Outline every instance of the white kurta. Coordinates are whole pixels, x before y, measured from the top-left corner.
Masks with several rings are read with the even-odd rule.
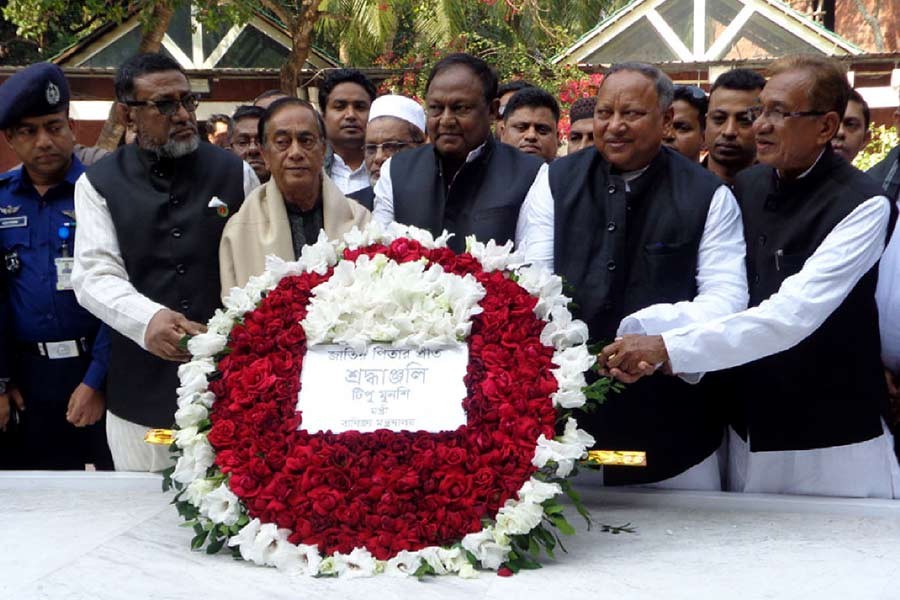
[[[813,333],[844,301],[861,278],[875,265],[882,253],[890,207],[882,195],[864,201],[834,228],[796,274],[785,279],[777,292],[757,306],[732,315],[662,333],[674,372],[696,374],[739,366],[789,349]],[[883,435],[857,444],[801,451],[749,452],[749,445],[732,433],[730,446],[729,483],[733,491],[815,494],[860,497],[900,497],[900,470],[893,452],[893,439],[886,428]]]
[[[884,365],[894,373],[900,376],[900,232],[900,227],[895,227],[893,233],[879,265],[879,275],[876,298],[878,304],[882,349],[882,357]],[[895,203],[900,211],[900,199]]]
[[[745,244],[740,210],[730,189],[723,185],[716,189],[712,198],[699,247],[696,280],[698,293],[693,300],[671,304],[658,304],[647,307],[625,317],[617,328],[619,336],[628,333],[654,335],[691,323],[697,323],[742,310],[747,307],[748,297],[745,257]],[[542,265],[552,271],[555,228],[555,204],[548,178],[549,164],[540,169],[523,205],[517,226],[516,247],[524,252],[526,262]],[[676,477],[649,485],[660,488],[704,490],[722,490],[722,466],[720,462],[721,453],[717,451],[698,464]],[[622,174],[626,183],[642,175],[642,171]]]
[[[130,281],[121,253],[115,228],[106,200],[93,186],[86,176],[82,174],[75,186],[75,208],[78,219],[75,250],[75,261],[72,278],[78,302],[102,321],[146,350],[145,341],[146,328],[154,315],[165,307],[137,291]],[[150,447],[142,441],[147,427],[120,418],[108,411],[107,420],[107,439],[117,470],[157,471],[168,467],[168,451],[166,446]],[[243,163],[243,187],[245,197],[260,185],[258,178],[247,163]]]
[[[357,169],[352,170],[338,154],[334,153],[330,176],[332,180],[343,194],[346,195],[367,187],[370,185],[368,173],[364,161]]]

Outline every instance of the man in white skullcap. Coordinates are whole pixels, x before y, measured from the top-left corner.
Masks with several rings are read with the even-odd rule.
[[[364,158],[371,186],[347,195],[372,211],[374,196],[373,187],[379,178],[382,164],[390,157],[400,151],[420,146],[425,142],[425,125],[426,119],[424,111],[420,104],[408,97],[400,95],[384,95],[375,99],[371,106],[365,135]]]

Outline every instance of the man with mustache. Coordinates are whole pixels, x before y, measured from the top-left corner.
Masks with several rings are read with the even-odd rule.
[[[738,206],[730,190],[700,165],[661,143],[672,116],[673,83],[655,67],[637,62],[612,65],[599,88],[594,115],[594,146],[542,166],[522,209],[516,239],[528,262],[545,265],[564,278],[573,290],[574,315],[587,323],[592,342],[612,341],[617,335],[636,332],[655,333],[737,311],[746,306],[745,245]],[[647,484],[686,489],[722,489],[717,451],[725,433],[720,401],[678,379],[657,375],[642,380],[609,398],[596,412],[579,416],[579,423],[596,438],[598,448],[647,451],[647,468],[604,468],[604,484]]]
[[[75,205],[79,219],[73,281],[79,302],[113,329],[110,371],[107,386],[108,406],[107,435],[117,470],[159,471],[171,464],[167,448],[142,442],[146,429],[171,427],[175,408],[178,364],[189,356],[180,343],[183,336],[200,333],[219,304],[218,244],[228,213],[237,211],[246,195],[260,184],[252,169],[233,153],[213,145],[200,143],[195,112],[199,101],[179,63],[161,54],[140,54],[126,61],[118,70],[115,81],[117,108],[123,120],[136,129],[136,142],[118,148],[113,154],[94,165],[76,184]]]
[[[709,153],[706,159],[705,166],[729,185],[733,185],[735,176],[741,171],[749,167],[754,163],[756,155],[756,147],[749,110],[757,101],[760,92],[765,84],[765,80],[761,75],[750,69],[735,69],[724,73],[717,78],[710,91],[708,110],[706,118],[705,140]]]
[[[518,148],[524,152],[540,158],[549,163],[556,158],[559,145],[557,129],[560,113],[558,102],[551,94],[539,88],[533,87],[518,91],[507,103],[503,118],[504,128],[500,138],[502,142]]]
[[[433,67],[426,84],[426,105],[427,127],[431,143],[393,156],[382,165],[380,178],[375,187],[374,219],[385,225],[393,221],[426,229],[437,236],[445,229],[454,234],[447,245],[458,252],[465,248],[465,236],[472,235],[484,242],[493,239],[502,244],[514,238],[516,219],[530,184],[541,165],[541,160],[495,140],[490,130],[498,109],[496,76],[484,60],[468,54],[459,53],[446,56]]]
[[[0,468],[84,470],[87,463],[99,469],[113,468],[105,437],[105,381],[109,359],[109,332],[75,300],[70,278],[76,218],[73,199],[75,182],[85,169],[74,153],[75,138],[69,118],[69,86],[59,66],[39,62],[16,73],[0,86],[0,129],[22,165],[0,176],[0,246],[3,292],[0,305]]]
[[[776,61],[770,68],[771,76],[752,110],[759,163],[738,176],[734,190],[741,203],[747,242],[750,309],[649,336],[627,336],[603,349],[599,360],[614,375],[645,374],[645,367],[665,364],[673,373],[699,373],[730,369],[731,391],[719,400],[737,406],[729,439],[729,488],[734,491],[890,498],[900,496],[900,469],[894,456],[892,436],[883,422],[887,389],[881,365],[878,319],[875,295],[879,260],[884,249],[891,206],[878,184],[835,154],[830,143],[840,124],[850,92],[844,67],[832,58],[799,55]]]
[[[362,204],[367,210],[372,211],[374,200],[374,186],[380,177],[382,166],[390,157],[399,152],[420,146],[426,142],[425,126],[426,118],[421,105],[411,98],[399,95],[388,94],[380,96],[372,103],[366,129],[364,150],[366,167],[371,185],[346,195]]]
[[[327,139],[330,149],[325,158],[325,170],[343,194],[348,194],[369,186],[368,174],[366,168],[363,149],[366,128],[370,107],[376,96],[376,89],[370,80],[357,69],[337,69],[328,72],[319,90],[318,99],[326,127]]]
[[[570,127],[567,146],[567,154],[573,154],[585,148],[594,147],[593,130],[593,115],[596,102],[596,97],[590,97],[586,98],[580,98],[571,105],[569,113]]]
[[[832,141],[832,146],[836,153],[852,164],[855,157],[870,143],[872,136],[870,129],[871,115],[869,107],[858,91],[854,89],[851,93],[846,110],[837,133]]]
[[[232,116],[231,149],[236,154],[251,167],[262,184],[266,183],[270,177],[270,173],[266,165],[261,152],[262,145],[258,135],[258,124],[266,109],[251,105],[244,105],[237,108]]]

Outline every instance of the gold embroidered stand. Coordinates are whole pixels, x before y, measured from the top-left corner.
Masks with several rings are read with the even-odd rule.
[[[600,450],[593,450],[588,452],[588,457],[585,462],[594,465],[605,465],[640,467],[646,467],[646,453],[641,451],[622,451]]]
[[[152,429],[147,431],[144,437],[145,443],[159,445],[171,445],[174,440],[173,431],[168,429]]]

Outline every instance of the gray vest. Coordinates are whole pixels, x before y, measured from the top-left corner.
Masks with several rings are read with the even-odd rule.
[[[218,245],[227,217],[207,205],[214,196],[229,206],[229,214],[236,212],[243,201],[243,163],[236,155],[203,142],[197,151],[183,158],[159,160],[132,144],[124,146],[88,170],[87,177],[108,205],[129,280],[141,294],[198,322],[206,322],[219,305],[220,284],[218,260]],[[177,364],[157,358],[117,332],[112,332],[111,358],[107,386],[109,409],[118,416],[150,427],[170,427],[176,407]]]

